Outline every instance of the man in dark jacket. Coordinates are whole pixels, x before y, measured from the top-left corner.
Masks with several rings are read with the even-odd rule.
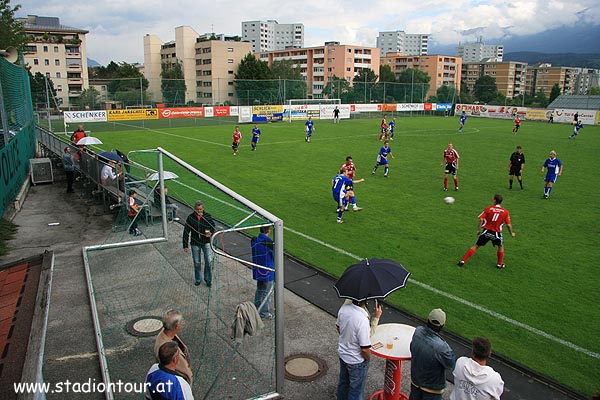
[[[445,371],[454,369],[455,363],[455,356],[453,351],[444,339],[439,335],[446,322],[446,315],[444,311],[440,309],[435,309],[430,312],[427,322],[427,326],[421,326],[417,327],[411,341],[410,350],[412,355],[411,364],[411,385],[410,400],[441,400],[443,392],[446,386]]]
[[[210,238],[215,230],[215,224],[210,214],[204,212],[204,203],[201,201],[196,201],[194,208],[194,212],[189,215],[186,220],[183,233],[183,248],[185,252],[189,252],[191,248],[194,267],[195,285],[197,286],[201,284],[201,262],[200,253],[203,252],[204,258],[204,280],[207,286],[211,288],[212,282],[212,273],[213,253],[210,244]]]
[[[270,226],[264,226],[260,228],[260,233],[258,237],[252,241],[252,262],[266,268],[253,267],[253,279],[257,281],[257,286],[254,300],[254,304],[259,312],[261,318],[268,319],[272,319],[273,315],[269,312],[270,306],[271,290],[273,286],[274,278],[274,271],[273,240],[269,237],[270,231]]]

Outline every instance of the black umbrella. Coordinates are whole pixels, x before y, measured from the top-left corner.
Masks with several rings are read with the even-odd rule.
[[[392,260],[375,258],[364,260],[347,268],[334,286],[339,297],[360,301],[371,299],[380,299],[385,297],[396,290],[405,287],[407,281],[410,274],[402,265]]]
[[[122,157],[121,157],[117,154],[113,152],[102,152],[98,153],[98,156],[104,159],[117,162],[119,163],[123,163],[124,161]]]

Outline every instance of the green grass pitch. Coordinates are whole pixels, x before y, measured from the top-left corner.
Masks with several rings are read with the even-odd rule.
[[[261,124],[262,135],[256,152],[250,151],[251,124],[240,126],[244,135],[238,156],[233,156],[230,145],[234,125],[207,127],[93,133],[104,141],[104,149],[118,148],[123,151],[162,147],[285,220],[285,250],[338,277],[356,259],[301,236],[296,231],[359,257],[389,258],[402,263],[413,274],[406,288],[388,297],[388,301],[423,317],[435,307],[442,307],[448,314],[447,328],[469,339],[479,334],[491,339],[494,350],[589,395],[598,389],[600,378],[600,342],[597,331],[600,326],[599,253],[599,170],[600,126],[584,126],[576,140],[568,140],[573,126],[524,121],[517,135],[512,134],[512,121],[469,118],[462,133],[458,133],[458,118],[420,117],[398,119],[389,176],[384,179],[382,167],[373,178],[370,173],[382,142],[377,141],[380,119],[344,120],[338,126],[327,120],[316,120],[312,143],[304,142],[303,122]],[[496,269],[496,250],[489,244],[478,251],[462,269],[455,264],[475,241],[479,213],[490,204],[495,193],[504,195],[503,205],[510,211],[516,239],[505,233],[505,270]],[[353,156],[357,169],[356,178],[367,178],[355,187],[358,203],[365,211],[345,213],[344,224],[336,224],[335,204],[331,194],[331,180],[347,155]],[[460,154],[459,192],[443,192],[442,152],[450,140]],[[543,176],[540,168],[552,149],[564,163],[564,173],[558,180],[549,200],[543,200]],[[526,157],[523,191],[515,181],[512,191],[508,190],[508,158],[519,144]],[[457,199],[453,205],[444,204],[443,197],[450,195]]]

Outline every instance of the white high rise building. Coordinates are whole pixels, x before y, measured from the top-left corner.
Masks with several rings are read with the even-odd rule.
[[[380,49],[380,53],[381,57],[385,57],[387,53],[402,53],[402,55],[412,55],[419,56],[428,54],[428,45],[430,34],[408,34],[403,31],[397,31],[379,32],[379,36],[377,38],[377,43],[376,47]]]
[[[463,58],[463,64],[467,63],[488,62],[503,62],[503,45],[488,45],[484,44],[481,38],[476,42],[463,44],[458,46],[456,49],[456,55]]]
[[[246,21],[242,22],[242,40],[252,43],[253,53],[277,50],[282,50],[288,48],[300,48],[304,47],[304,25],[300,23],[284,24],[280,24],[274,20],[263,20],[259,21]]]

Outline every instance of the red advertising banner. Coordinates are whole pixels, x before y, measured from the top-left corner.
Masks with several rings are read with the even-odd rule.
[[[213,107],[213,114],[215,117],[219,117],[230,116],[230,107],[228,106],[217,106]]]
[[[159,108],[159,118],[200,118],[204,117],[204,109],[201,107],[182,107],[180,108]]]
[[[424,109],[425,111],[429,111],[433,110],[433,104],[431,103],[424,103]]]

